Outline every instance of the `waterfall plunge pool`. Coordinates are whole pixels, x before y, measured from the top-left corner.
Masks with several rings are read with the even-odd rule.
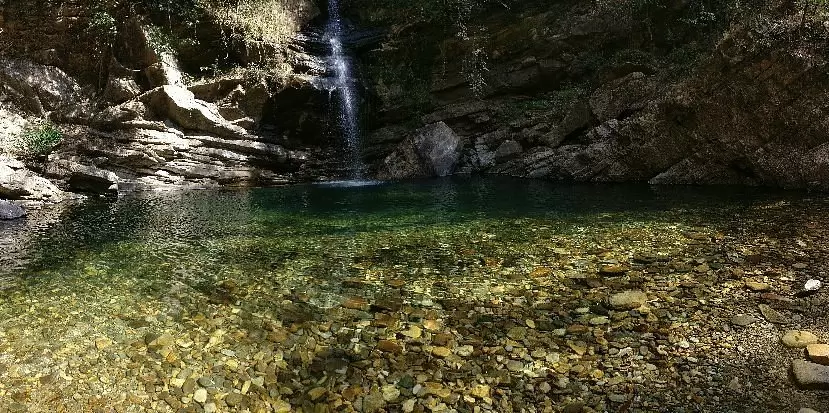
[[[414,406],[470,411],[476,405],[495,411],[535,411],[577,403],[613,411],[629,401],[642,411],[741,406],[743,400],[724,386],[734,377],[765,383],[772,412],[800,402],[821,410],[820,393],[799,391],[787,379],[754,370],[785,368],[792,355],[780,346],[775,328],[760,321],[745,328],[730,325],[733,315],[755,312],[762,293],[744,288],[747,281],[763,284],[798,308],[775,306],[793,324],[827,337],[826,292],[802,299],[790,296],[806,279],[826,274],[829,201],[805,194],[746,188],[655,187],[640,185],[577,185],[499,178],[454,178],[378,185],[301,185],[282,188],[135,194],[113,201],[91,201],[32,212],[28,221],[0,225],[0,406],[46,410],[91,411],[100,406],[167,411],[193,405],[205,410],[327,411],[331,408],[396,411]],[[644,292],[646,301],[619,305],[619,294]],[[766,355],[761,362],[733,349],[738,345]]]

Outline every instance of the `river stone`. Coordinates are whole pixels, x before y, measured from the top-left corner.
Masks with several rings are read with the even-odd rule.
[[[490,386],[482,384],[477,384],[471,389],[470,394],[475,397],[480,398],[486,398],[490,396]]]
[[[441,328],[441,323],[436,320],[428,319],[423,321],[423,326],[428,330],[434,332],[439,331]]]
[[[829,365],[829,344],[809,344],[806,348],[807,353],[809,357],[813,362],[824,365]]]
[[[193,398],[196,401],[203,404],[206,402],[207,398],[207,390],[203,388],[200,388],[195,391]]]
[[[462,357],[468,357],[472,355],[474,351],[474,347],[470,345],[465,345],[459,347],[455,349],[456,354],[457,354]]]
[[[307,393],[309,397],[312,401],[316,401],[326,394],[327,393],[327,389],[323,387],[316,387],[312,389]]]
[[[769,322],[777,324],[788,324],[789,320],[784,316],[769,306],[765,304],[759,304],[758,307],[761,313]]]
[[[516,360],[509,360],[506,365],[506,366],[509,371],[516,372],[523,370],[524,366],[525,365],[521,362]]]
[[[794,360],[792,363],[792,371],[796,380],[802,387],[820,389],[829,389],[829,366],[822,365],[802,360]]]
[[[760,320],[750,315],[740,314],[732,317],[731,322],[732,324],[744,327],[752,324]]]
[[[761,292],[762,291],[766,291],[770,289],[770,285],[766,283],[760,282],[747,281],[746,283],[745,281],[745,286],[749,289],[753,291]]]
[[[804,331],[790,330],[782,337],[782,341],[787,347],[794,348],[804,348],[811,344],[816,344],[819,340],[817,336],[810,332]]]
[[[18,219],[26,216],[27,214],[25,210],[20,206],[10,202],[4,200],[0,200],[0,220],[9,220]]]
[[[386,402],[383,397],[383,394],[377,391],[374,391],[368,395],[363,398],[363,412],[371,413],[376,412],[384,408],[386,404]]]
[[[408,330],[400,332],[400,334],[413,339],[417,339],[421,337],[422,333],[422,331],[419,327],[412,325]]]
[[[647,296],[644,292],[636,290],[632,290],[612,295],[608,301],[608,303],[613,309],[620,310],[630,310],[638,308],[645,304],[647,301]]]
[[[450,349],[446,348],[448,347],[437,346],[432,348],[432,354],[437,357],[442,358],[448,357],[451,353]]]
[[[600,267],[599,272],[600,274],[608,276],[617,276],[624,275],[628,270],[628,268],[622,265],[618,264],[605,264]]]
[[[400,390],[393,384],[389,384],[382,387],[382,393],[383,399],[387,402],[392,402],[396,400],[400,395]]]
[[[403,350],[401,346],[395,342],[390,340],[380,340],[377,345],[377,348],[381,351],[391,353],[402,353]]]
[[[231,393],[226,396],[224,400],[227,405],[231,407],[235,407],[241,405],[243,401],[243,397],[241,394],[237,393]]]
[[[814,279],[809,279],[804,285],[804,291],[812,292],[820,289],[822,285],[821,281]]]
[[[510,338],[517,341],[521,341],[525,339],[527,331],[525,327],[513,327],[508,330],[507,335]]]
[[[369,307],[369,303],[362,297],[355,296],[347,298],[343,301],[342,306],[349,309],[360,310],[367,310]]]
[[[290,413],[294,411],[290,403],[287,402],[283,400],[277,400],[273,402],[272,403],[273,411],[276,413]]]

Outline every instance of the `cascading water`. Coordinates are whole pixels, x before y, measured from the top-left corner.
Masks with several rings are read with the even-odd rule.
[[[338,115],[340,127],[347,151],[346,160],[348,164],[350,179],[359,180],[363,178],[364,165],[361,159],[361,153],[360,133],[358,119],[359,114],[356,81],[352,75],[352,61],[343,44],[344,29],[339,6],[339,0],[328,0],[329,20],[325,30],[324,39],[330,46],[329,66],[333,72],[333,77],[330,81],[329,90],[332,94],[336,95],[339,108]]]

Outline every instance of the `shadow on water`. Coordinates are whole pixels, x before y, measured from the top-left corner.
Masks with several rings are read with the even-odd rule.
[[[744,188],[655,187],[646,185],[566,184],[545,181],[464,177],[381,184],[372,180],[370,185],[331,184],[327,185],[299,185],[281,188],[134,194],[115,201],[91,200],[65,210],[53,225],[26,234],[26,254],[4,271],[35,284],[55,274],[67,276],[100,267],[113,277],[121,276],[154,279],[177,279],[195,287],[210,285],[229,273],[241,271],[265,277],[293,262],[314,262],[299,271],[306,274],[317,273],[342,278],[357,273],[350,267],[361,260],[399,260],[415,264],[429,262],[440,268],[452,267],[442,245],[452,236],[471,237],[473,231],[493,231],[506,240],[523,243],[531,233],[522,228],[533,223],[519,221],[528,219],[558,226],[558,231],[565,232],[622,220],[645,222],[681,222],[691,225],[704,225],[708,215],[737,214],[754,204],[798,195],[792,193]]]
[[[697,209],[721,205],[748,205],[754,202],[791,196],[797,193],[742,187],[660,187],[634,184],[566,184],[544,181],[488,178],[450,178],[353,187],[346,185],[308,185],[296,186],[277,191],[263,190],[254,191],[255,202],[264,209],[311,216],[360,218],[369,215],[443,213],[434,218],[458,218],[466,214],[491,217],[540,216],[555,214],[574,216],[587,214],[642,211],[648,212],[682,208]]]

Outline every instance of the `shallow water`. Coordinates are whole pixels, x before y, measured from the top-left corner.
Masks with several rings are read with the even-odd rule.
[[[803,194],[745,188],[654,187],[641,185],[567,185],[541,181],[469,178],[372,185],[306,185],[268,189],[134,194],[114,202],[93,200],[52,213],[34,213],[28,224],[0,224],[2,264],[0,276],[0,400],[5,405],[49,411],[58,406],[75,412],[105,406],[166,411],[188,406],[206,407],[183,382],[205,376],[218,377],[222,383],[206,387],[212,407],[231,410],[228,394],[245,394],[245,407],[275,410],[321,405],[363,407],[360,397],[419,372],[463,395],[461,382],[502,383],[501,373],[479,369],[447,378],[430,376],[449,367],[450,356],[427,366],[417,359],[434,347],[494,348],[513,338],[502,337],[510,327],[526,324],[539,332],[525,343],[527,372],[514,372],[525,385],[547,380],[561,386],[561,376],[578,379],[557,357],[529,357],[534,346],[567,352],[565,326],[587,320],[583,309],[598,304],[608,291],[648,284],[651,276],[671,281],[721,283],[725,273],[745,263],[738,255],[762,253],[779,260],[770,265],[791,265],[770,239],[798,240],[822,251],[798,229],[827,219],[827,202]],[[518,390],[502,397],[470,398],[494,411],[541,411],[540,405],[579,399],[600,407],[613,402],[572,391],[532,402]],[[591,285],[602,267],[618,264],[632,271],[619,281]],[[386,338],[406,345],[397,362],[375,347]],[[413,325],[426,326],[424,319],[438,321],[441,327],[413,338],[402,332]],[[462,412],[464,400],[426,395],[418,400],[432,397]],[[459,309],[486,315],[474,328]],[[412,391],[401,386],[403,394],[387,403],[394,412]],[[333,395],[315,400],[307,392],[321,386]],[[352,400],[334,395],[356,386],[361,390]],[[587,358],[588,374],[602,363]],[[659,298],[655,306],[671,307],[671,299]],[[335,363],[339,368],[327,369],[314,363]],[[791,280],[798,282],[807,274],[791,273]],[[646,377],[635,384],[654,383]]]
[[[12,275],[32,285],[54,282],[54,276],[67,281],[91,272],[104,284],[112,278],[138,280],[145,283],[179,281],[195,287],[224,279],[270,280],[295,289],[308,280],[331,285],[335,291],[337,279],[365,275],[360,263],[372,266],[404,266],[393,275],[418,277],[408,272],[425,264],[445,276],[464,276],[457,259],[460,250],[477,246],[495,256],[508,254],[513,261],[525,260],[534,251],[540,253],[548,248],[546,236],[579,236],[593,230],[604,232],[610,227],[622,228],[671,226],[684,229],[727,222],[743,210],[791,198],[798,194],[747,188],[654,187],[642,185],[565,185],[547,182],[504,179],[449,179],[384,185],[377,181],[348,181],[267,189],[132,194],[115,202],[92,200],[64,211],[54,225],[25,232],[27,254],[0,270],[0,277]],[[509,251],[520,246],[524,251]]]

